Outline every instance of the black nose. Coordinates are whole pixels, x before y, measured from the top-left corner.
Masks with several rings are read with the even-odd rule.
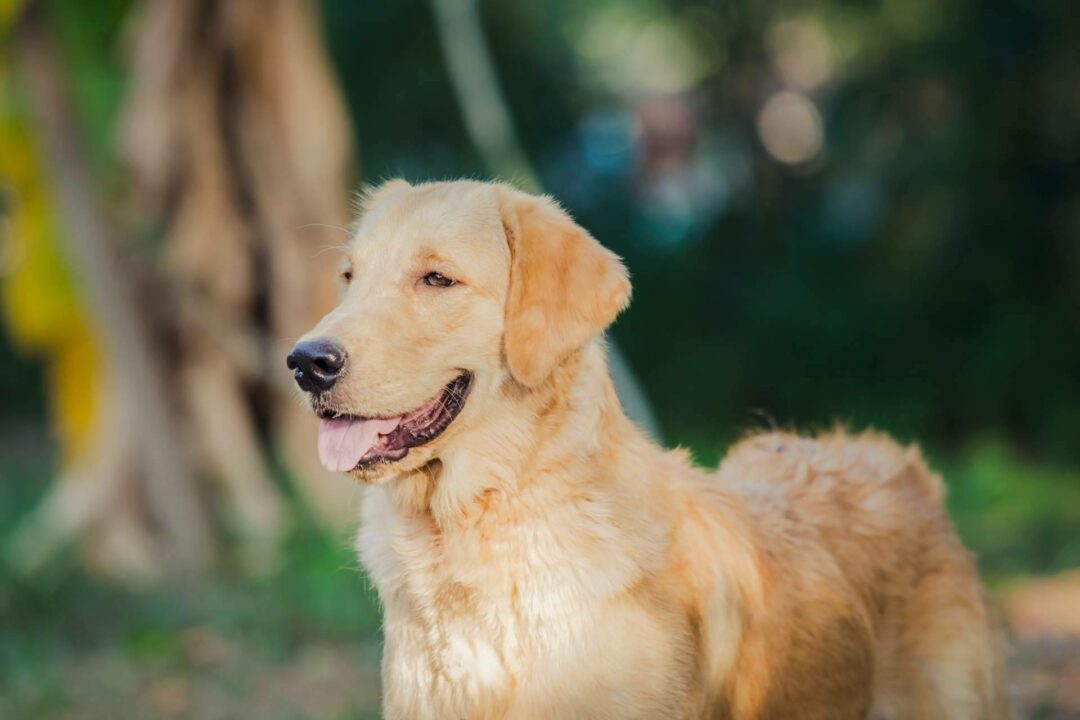
[[[323,392],[329,390],[338,380],[345,365],[346,354],[343,348],[331,342],[323,340],[315,340],[298,343],[287,357],[287,367],[294,371],[294,378],[301,389],[310,392]]]

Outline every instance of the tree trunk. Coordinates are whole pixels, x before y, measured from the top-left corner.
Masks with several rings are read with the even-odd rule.
[[[108,573],[145,579],[170,574],[198,575],[230,552],[226,539],[237,538],[236,556],[251,573],[273,568],[288,522],[288,508],[270,466],[271,444],[280,448],[288,472],[318,520],[335,530],[352,524],[357,492],[346,479],[326,473],[315,461],[315,422],[295,394],[283,365],[288,346],[336,302],[335,251],[347,238],[349,169],[352,157],[349,123],[321,42],[315,6],[307,0],[144,0],[136,6],[129,95],[123,109],[119,142],[130,177],[130,200],[136,214],[161,237],[160,266],[152,269],[153,283],[140,283],[118,263],[121,233],[107,221],[79,140],[57,53],[43,17],[31,13],[17,32],[18,69],[30,90],[76,271],[89,299],[108,356],[91,451],[64,472],[56,488],[13,540],[11,555],[27,570],[41,565],[56,548],[81,536],[88,561]]]

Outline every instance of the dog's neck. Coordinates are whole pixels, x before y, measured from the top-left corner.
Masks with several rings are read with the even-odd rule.
[[[572,475],[581,487],[595,487],[606,482],[602,474],[619,472],[603,459],[615,456],[614,448],[649,443],[641,431],[625,416],[610,377],[602,341],[594,340],[566,360],[542,386],[530,390],[511,380],[504,382],[494,407],[486,408],[483,417],[458,435],[437,460],[421,470],[392,481],[388,489],[398,510],[407,515],[428,515],[443,532],[457,525],[473,523],[483,514],[496,508],[502,500],[527,491],[557,471],[564,472],[568,465],[577,465]]]

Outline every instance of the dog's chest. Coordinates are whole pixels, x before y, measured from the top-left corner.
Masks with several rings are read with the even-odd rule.
[[[425,528],[411,527],[407,533],[370,534],[360,540],[361,556],[377,586],[384,606],[385,648],[383,666],[384,693],[388,709],[397,706],[401,716],[428,717],[464,716],[470,707],[506,703],[527,669],[529,651],[537,651],[537,618],[526,619],[523,604],[530,602],[508,565],[520,565],[522,559],[513,560],[497,549],[479,546],[468,538],[457,538],[453,544]]]
[[[625,570],[612,552],[583,552],[570,537],[556,537],[549,526],[541,522],[502,529],[497,537],[480,531],[447,537],[422,520],[383,515],[369,506],[358,542],[361,558],[376,585],[384,606],[385,648],[383,666],[384,696],[388,717],[435,717],[466,716],[471,708],[507,708],[533,693],[542,696],[547,687],[571,688],[587,679],[597,654],[607,650],[615,619],[598,614],[598,597],[625,583]]]
[[[517,626],[511,594],[485,588],[484,593],[436,568],[425,576],[411,574],[404,583],[384,594],[384,688],[388,702],[410,710],[402,715],[438,717],[464,716],[470,707],[507,702],[526,665],[521,628]]]

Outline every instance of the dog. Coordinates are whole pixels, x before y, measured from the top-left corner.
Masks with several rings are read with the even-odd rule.
[[[943,486],[915,450],[881,435],[835,432],[810,439],[781,431],[752,435],[735,446],[714,473],[694,467],[685,451],[660,449],[624,415],[608,373],[602,334],[629,302],[631,286],[625,266],[553,201],[500,184],[463,181],[417,184],[394,180],[366,193],[342,274],[342,300],[293,349],[286,363],[320,421],[318,451],[323,464],[366,485],[357,549],[384,606],[383,705],[387,719],[718,719],[997,719],[1010,717],[1003,689],[1003,639],[973,564],[942,507]]]

